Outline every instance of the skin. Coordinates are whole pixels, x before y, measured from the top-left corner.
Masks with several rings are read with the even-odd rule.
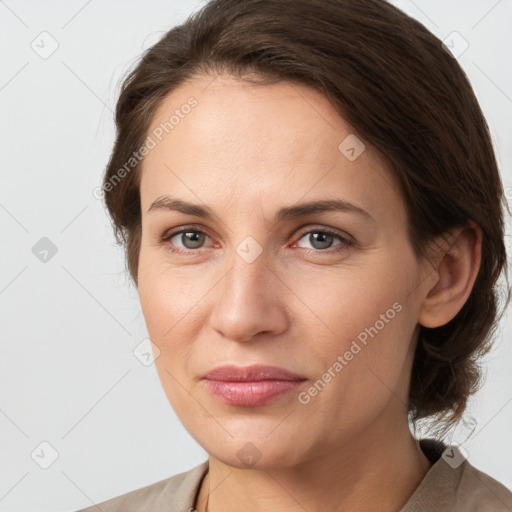
[[[149,335],[155,346],[156,367],[167,397],[186,429],[209,454],[209,471],[202,483],[196,510],[213,512],[255,511],[397,511],[406,503],[431,466],[408,429],[407,394],[419,324],[431,327],[445,324],[455,316],[468,298],[480,264],[481,232],[477,226],[457,230],[441,241],[432,261],[417,260],[407,237],[405,206],[383,155],[361,137],[367,148],[352,162],[337,147],[354,130],[342,119],[323,95],[307,86],[283,82],[265,86],[249,84],[228,75],[195,77],[172,92],[161,103],[152,120],[150,131],[166,120],[192,96],[199,102],[144,158],[141,180],[142,234],[137,286]],[[248,365],[255,363],[278,365],[308,378],[301,388],[261,407],[229,406],[210,394],[200,380],[206,371],[222,364]],[[298,392],[307,390],[344,354],[360,333],[377,322],[397,302],[403,307],[306,405],[298,401]],[[273,215],[282,207],[319,199],[344,199],[366,210],[373,219],[351,212],[324,212],[276,222]],[[207,219],[171,210],[147,210],[163,194],[212,209],[215,217]],[[237,247],[250,235],[263,252],[250,264],[237,253]],[[206,235],[195,245],[181,233],[165,241],[161,239],[171,228],[190,227]],[[334,237],[322,245],[310,236],[327,228],[355,241],[351,246]],[[250,442],[260,457],[253,466],[236,454]],[[171,252],[173,246],[186,254]]]

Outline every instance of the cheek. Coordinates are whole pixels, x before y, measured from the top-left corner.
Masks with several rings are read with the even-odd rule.
[[[315,343],[304,340],[310,360],[321,362],[321,371],[340,376],[331,380],[336,383],[330,389],[352,405],[352,410],[362,407],[365,402],[371,409],[370,403],[386,400],[395,388],[400,386],[409,369],[407,362],[414,323],[414,310],[407,296],[410,291],[405,266],[399,279],[396,272],[396,265],[390,261],[381,261],[379,265],[333,273],[327,280],[319,279],[296,281],[295,289],[308,308],[304,309],[304,315],[298,315],[297,322],[301,325],[300,330]],[[329,374],[325,374],[325,381],[330,379]]]
[[[163,285],[162,281],[155,285],[151,286],[149,281],[143,282],[139,285],[139,295],[141,306],[149,336],[152,341],[160,350],[160,356],[157,361],[163,363],[168,367],[179,368],[185,359],[191,348],[192,341],[200,324],[192,313],[193,307],[190,302],[190,298]]]
[[[382,304],[365,302],[364,310],[360,306],[346,309],[336,318],[332,315],[333,325],[330,326],[336,337],[332,333],[326,336],[324,327],[322,343],[312,344],[307,349],[308,360],[322,362],[317,366],[322,369],[301,398],[301,404],[310,401],[305,407],[312,411],[325,422],[331,422],[333,432],[337,431],[336,425],[344,425],[352,430],[362,428],[374,421],[387,406],[395,410],[402,408],[407,401],[407,383],[410,374],[409,343],[407,311],[402,307],[390,308],[386,300]],[[316,339],[321,339],[320,329]],[[384,315],[385,320],[381,319],[380,314]]]
[[[139,263],[139,281],[138,290],[141,307],[150,339],[158,348],[160,352],[155,363],[167,392],[178,385],[172,378],[171,374],[184,384],[190,377],[194,343],[204,325],[205,303],[202,298],[205,294],[204,281],[192,268],[169,268],[156,252],[142,248]]]
[[[198,276],[186,271],[168,268],[159,251],[142,246],[139,259],[138,286],[139,299],[149,333],[157,340],[162,341],[167,338],[171,337],[180,319],[189,316],[194,305],[199,301],[201,296],[197,288]]]
[[[396,277],[396,266],[382,259],[382,261],[374,261],[370,264],[347,265],[328,272],[324,269],[320,272],[297,275],[289,278],[295,299],[298,323],[306,324],[318,334],[322,333],[329,339],[333,339],[334,346],[345,343],[347,339],[354,338],[378,322],[379,331],[388,331],[388,323],[396,323],[395,319],[401,315],[398,310],[403,309],[403,301],[407,294],[405,283]],[[379,319],[384,314],[383,320]],[[387,329],[381,329],[385,325]]]
[[[191,303],[192,297],[180,291],[180,280],[169,278],[169,272],[163,273],[159,264],[152,264],[141,252],[138,290],[140,302],[148,333],[151,340],[158,349],[158,354],[154,362],[161,384],[169,402],[179,417],[186,416],[191,406],[190,396],[187,391],[190,386],[190,368],[193,345],[191,341],[195,338],[191,334],[195,329],[193,322],[194,317],[191,313]]]

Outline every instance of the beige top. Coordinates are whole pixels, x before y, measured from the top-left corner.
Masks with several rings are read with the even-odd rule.
[[[448,446],[432,439],[421,439],[419,445],[433,465],[400,512],[512,512],[512,492],[499,482],[472,466],[461,454],[455,446]],[[168,478],[76,512],[193,512],[201,483],[208,470],[208,459],[188,471],[177,474]]]

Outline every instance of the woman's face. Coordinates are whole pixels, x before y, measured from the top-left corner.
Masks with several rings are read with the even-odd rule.
[[[155,144],[144,159],[141,181],[142,235],[138,275],[139,297],[150,337],[157,348],[155,363],[168,399],[185,427],[208,453],[234,467],[287,467],[371,438],[376,443],[392,429],[403,428],[407,410],[407,391],[421,303],[431,283],[432,268],[416,259],[406,235],[405,205],[386,168],[386,162],[374,148],[360,139],[321,94],[307,87],[286,82],[257,87],[225,75],[197,78],[179,87],[160,104],[148,134]],[[302,377],[285,391],[266,401],[247,393],[248,384],[217,386],[225,395],[212,394],[204,375],[216,367],[227,364],[244,367],[255,364],[278,366]],[[302,208],[314,202],[348,202],[367,213],[351,208]],[[267,385],[272,389],[286,385],[275,381]],[[235,390],[244,387],[246,392],[239,396]],[[258,394],[262,383],[251,388]]]

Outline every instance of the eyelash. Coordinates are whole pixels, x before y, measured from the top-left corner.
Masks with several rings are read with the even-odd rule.
[[[313,233],[319,233],[331,235],[339,239],[342,243],[337,246],[333,249],[327,249],[323,250],[319,249],[308,249],[300,248],[308,253],[320,254],[325,253],[333,255],[341,252],[345,250],[349,247],[355,245],[355,243],[351,238],[344,236],[339,233],[328,228],[322,228],[320,229],[312,229],[301,232],[297,242],[302,239],[305,235]],[[207,232],[194,226],[188,226],[186,227],[168,231],[163,234],[160,240],[160,242],[167,245],[167,249],[174,253],[187,255],[196,252],[203,248],[185,250],[177,248],[168,242],[177,235],[189,232],[205,234],[205,235],[210,236]]]

